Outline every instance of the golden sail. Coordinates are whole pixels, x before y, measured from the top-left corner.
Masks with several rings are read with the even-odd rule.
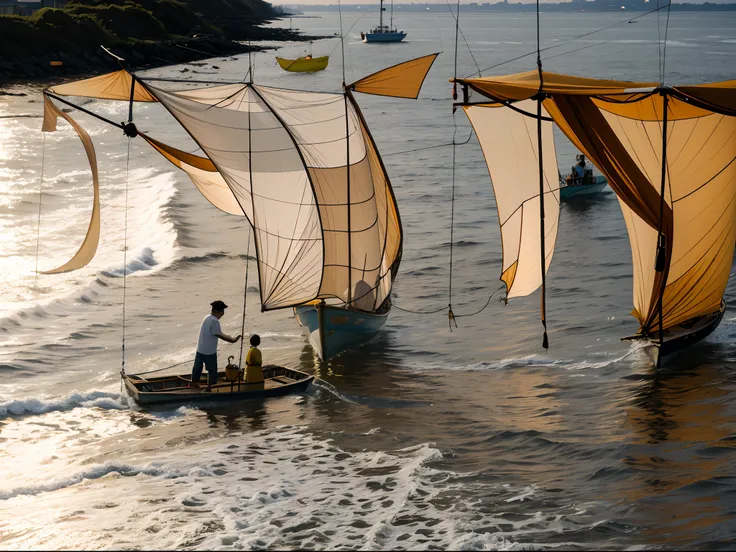
[[[618,197],[628,229],[634,268],[634,314],[641,324],[636,338],[647,339],[665,354],[705,336],[716,327],[723,313],[723,296],[731,269],[736,236],[736,81],[693,86],[660,87],[656,84],[592,79],[542,72],[533,71],[514,75],[456,80],[465,87],[466,100],[476,93],[494,105],[519,106],[522,102],[540,98],[549,115],[570,140],[600,168]]]

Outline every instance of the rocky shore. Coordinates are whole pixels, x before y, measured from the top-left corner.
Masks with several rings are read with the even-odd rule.
[[[269,4],[258,0],[209,0],[203,1],[146,0],[133,3],[125,0],[114,0],[103,3],[96,0],[81,0],[68,3],[63,9],[45,8],[28,17],[0,16],[0,82],[9,83],[32,80],[51,80],[102,72],[119,68],[118,62],[103,50],[104,45],[124,59],[127,66],[133,70],[227,56],[264,49],[258,46],[249,46],[248,41],[298,41],[315,39],[290,30],[264,27],[263,24],[280,16]]]

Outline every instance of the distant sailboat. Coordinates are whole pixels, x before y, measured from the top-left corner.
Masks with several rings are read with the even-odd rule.
[[[529,120],[556,123],[566,136],[599,168],[618,197],[629,234],[634,268],[634,315],[640,322],[639,332],[625,339],[643,340],[655,365],[665,356],[703,339],[717,327],[726,308],[723,298],[731,270],[736,242],[736,80],[695,86],[664,87],[654,83],[598,80],[538,71],[503,76],[457,79],[464,92],[462,105],[477,132],[495,182],[502,185],[497,196],[500,216],[507,197],[516,197],[515,187],[509,178],[496,182],[492,167],[505,161],[494,149],[503,146],[494,136],[501,127],[505,133],[518,131]],[[501,216],[504,245],[504,275],[529,282],[538,278],[540,264],[524,266],[507,258],[507,250],[514,250]],[[514,224],[512,212],[506,220],[512,235],[524,243],[530,223],[526,217]],[[546,210],[545,233],[551,232],[550,216],[557,218],[552,209]],[[534,195],[521,192],[514,201],[534,202]],[[502,128],[497,112],[512,111]],[[545,145],[544,164],[547,168],[549,149]],[[471,101],[471,94],[483,96],[479,101]],[[534,241],[534,228],[529,229],[528,237]]]
[[[383,25],[383,13],[385,9],[383,6],[384,0],[380,0],[379,25],[366,33],[361,32],[361,38],[364,43],[391,43],[400,42],[406,37],[406,33],[397,29],[393,24],[393,0],[391,1],[390,20],[389,26]]]
[[[373,336],[384,323],[390,309],[390,294],[401,260],[403,233],[391,183],[366,123],[353,96],[354,92],[415,99],[437,53],[391,67],[347,85],[342,93],[322,93],[272,88],[247,82],[217,83],[197,89],[169,90],[159,84],[173,79],[141,78],[125,70],[50,88],[44,94],[46,113],[43,130],[54,131],[57,117],[70,118],[56,107],[52,99],[88,111],[60,97],[71,96],[128,101],[132,116],[134,101],[159,102],[180,123],[202,150],[202,155],[183,152],[137,130],[132,120],[123,125],[95,116],[123,129],[130,138],[139,136],[185,173],[210,203],[227,213],[246,217],[254,231],[262,311],[296,307],[299,322],[310,329],[311,340],[320,357],[326,359]],[[95,242],[63,267],[66,271],[82,267],[93,257],[99,228],[99,209],[95,209],[86,241]],[[77,129],[86,147],[91,140]],[[96,164],[91,154],[90,163],[96,176]]]

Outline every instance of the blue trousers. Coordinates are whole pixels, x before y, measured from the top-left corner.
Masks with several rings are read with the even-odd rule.
[[[217,354],[208,355],[197,352],[195,357],[191,381],[194,383],[198,383],[201,377],[203,365],[205,366],[208,374],[208,385],[211,386],[217,383]]]

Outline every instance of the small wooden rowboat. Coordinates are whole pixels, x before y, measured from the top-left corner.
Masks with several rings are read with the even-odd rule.
[[[146,405],[170,402],[213,401],[233,401],[280,396],[305,391],[313,380],[314,376],[295,370],[267,364],[263,369],[265,382],[256,384],[247,384],[238,381],[232,382],[225,380],[225,372],[218,373],[218,381],[209,393],[205,391],[207,374],[205,372],[199,388],[191,388],[191,374],[154,377],[150,378],[134,375],[124,375],[125,385],[128,392],[137,403]]]
[[[324,56],[315,58],[309,57],[302,57],[295,59],[288,59],[276,57],[276,59],[281,68],[287,71],[294,72],[315,72],[324,70],[328,66],[329,56]]]

